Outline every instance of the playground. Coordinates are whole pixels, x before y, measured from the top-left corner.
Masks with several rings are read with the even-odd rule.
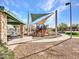
[[[70,23],[70,28],[68,29],[70,32],[71,33],[67,33],[65,34],[61,29],[62,33],[59,31],[58,30],[58,12],[56,9],[54,12],[46,13],[40,14],[42,13],[29,13],[28,11],[28,15],[27,24],[26,24],[18,18],[13,13],[6,9],[2,6],[0,6],[0,43],[6,43],[6,45],[8,48],[9,49],[15,53],[15,55],[16,59],[41,59],[39,58],[44,59],[78,59],[79,57],[79,46],[78,48],[79,42],[79,37],[77,38],[72,37],[73,33],[72,32],[72,28],[71,24],[72,26],[71,20]],[[54,28],[50,28],[49,25],[48,26],[45,22],[51,17],[53,16],[54,18]],[[79,36],[79,32],[77,35]]]
[[[42,14],[36,14],[32,13],[34,14],[29,14],[28,12],[28,14],[27,28],[26,29],[26,24],[17,18],[16,15],[15,15],[11,12],[6,10],[3,6],[0,6],[0,20],[1,18],[0,23],[1,21],[0,25],[1,24],[0,28],[1,28],[0,32],[2,33],[0,36],[1,36],[0,39],[1,37],[0,41],[4,43],[6,42],[7,43],[9,41],[18,38],[16,39],[21,38],[22,38],[26,36],[38,37],[51,36],[55,36],[59,35],[57,31],[57,10],[53,13],[54,12]],[[55,19],[55,31],[51,31],[49,34],[48,28],[49,30],[49,26],[45,24],[46,20],[50,18],[50,17],[54,15]],[[45,17],[41,19],[37,22],[35,23],[32,22],[38,21],[36,20],[42,17]],[[32,20],[31,18],[31,21],[29,15],[31,15]]]

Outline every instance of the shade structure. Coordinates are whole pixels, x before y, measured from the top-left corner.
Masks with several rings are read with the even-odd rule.
[[[44,24],[48,18],[52,16],[52,14],[49,15],[37,23],[40,24]]]
[[[48,15],[50,13],[39,14],[35,14],[31,13],[32,22],[41,17]]]
[[[13,25],[18,24],[26,24],[21,20],[20,22],[20,19],[16,17],[16,15],[9,11],[4,8],[4,6],[0,6],[0,12],[2,12],[6,14],[8,19],[7,22],[9,24],[15,24]]]

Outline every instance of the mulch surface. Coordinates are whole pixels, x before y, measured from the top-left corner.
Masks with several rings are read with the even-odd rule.
[[[34,42],[29,42],[18,45],[14,50],[16,58],[17,59],[79,59],[79,39],[72,39],[68,40],[56,46],[53,46],[56,44],[60,42],[61,41],[57,42],[43,43],[34,43],[36,42],[32,43]]]

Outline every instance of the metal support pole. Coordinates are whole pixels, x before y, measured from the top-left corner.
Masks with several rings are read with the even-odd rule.
[[[56,37],[58,33],[57,28],[57,9],[55,12],[55,27]]]
[[[31,34],[32,28],[32,20],[30,18],[30,29],[29,30]],[[29,17],[30,17],[30,16],[29,15]]]
[[[70,38],[72,38],[72,8],[71,10],[72,6],[71,8],[71,2],[70,4],[70,28],[71,34]]]
[[[27,24],[27,33],[29,36],[29,13],[28,11],[28,15]]]
[[[69,5],[70,7],[70,38],[72,38],[72,11],[71,2],[69,2],[65,4],[67,5],[65,6]]]

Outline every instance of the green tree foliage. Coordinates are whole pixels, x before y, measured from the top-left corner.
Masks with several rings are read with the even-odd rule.
[[[58,30],[62,32],[63,32],[68,28],[67,24],[61,23],[60,25],[59,23]]]
[[[77,31],[79,28],[79,24],[73,24],[72,27],[73,31]]]

